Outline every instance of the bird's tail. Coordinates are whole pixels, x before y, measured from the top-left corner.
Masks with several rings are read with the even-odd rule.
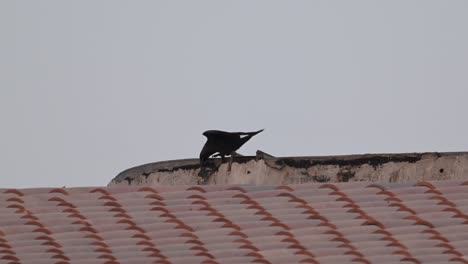
[[[242,142],[242,144],[243,144],[249,140],[254,136],[259,133],[263,131],[265,129],[261,129],[261,130],[254,132],[250,132],[242,133],[244,136],[245,134],[245,136],[241,138]]]
[[[245,133],[251,137],[254,136],[259,133],[263,131],[264,131],[264,129],[260,129],[262,130],[259,130],[255,132],[251,132]]]

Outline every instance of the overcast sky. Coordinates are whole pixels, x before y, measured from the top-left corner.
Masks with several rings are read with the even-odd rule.
[[[4,1],[0,6],[0,187],[104,186],[119,172],[129,167],[156,161],[197,157],[205,139],[201,134],[208,129],[239,131],[266,129],[238,151],[245,155],[253,155],[257,149],[278,156],[305,156],[345,154],[468,150],[468,123],[468,0],[324,1],[123,1],[113,0],[47,1]]]

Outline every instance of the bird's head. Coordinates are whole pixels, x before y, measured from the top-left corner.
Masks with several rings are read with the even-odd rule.
[[[219,135],[220,131],[222,134],[222,131],[216,130],[208,130],[204,132],[203,132],[202,136],[203,135],[208,138],[208,137],[213,136]]]

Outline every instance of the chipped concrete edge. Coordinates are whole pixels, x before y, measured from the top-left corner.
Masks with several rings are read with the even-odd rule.
[[[150,163],[130,168],[120,172],[107,186],[124,185],[138,185],[159,184],[163,185],[230,184],[297,184],[309,182],[375,181],[397,182],[422,180],[457,179],[468,179],[468,152],[427,152],[423,153],[366,154],[327,156],[275,157],[265,155],[234,157],[232,166],[229,170],[227,162],[222,164],[220,159],[211,159],[211,167],[200,169],[199,159],[190,159],[172,160]]]

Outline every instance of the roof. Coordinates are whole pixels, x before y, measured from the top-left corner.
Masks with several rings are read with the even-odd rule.
[[[241,185],[209,186],[166,186],[82,188],[0,189],[0,263],[109,263],[224,263],[398,263],[468,263],[468,181],[435,181],[397,184],[361,182],[268,186]]]

